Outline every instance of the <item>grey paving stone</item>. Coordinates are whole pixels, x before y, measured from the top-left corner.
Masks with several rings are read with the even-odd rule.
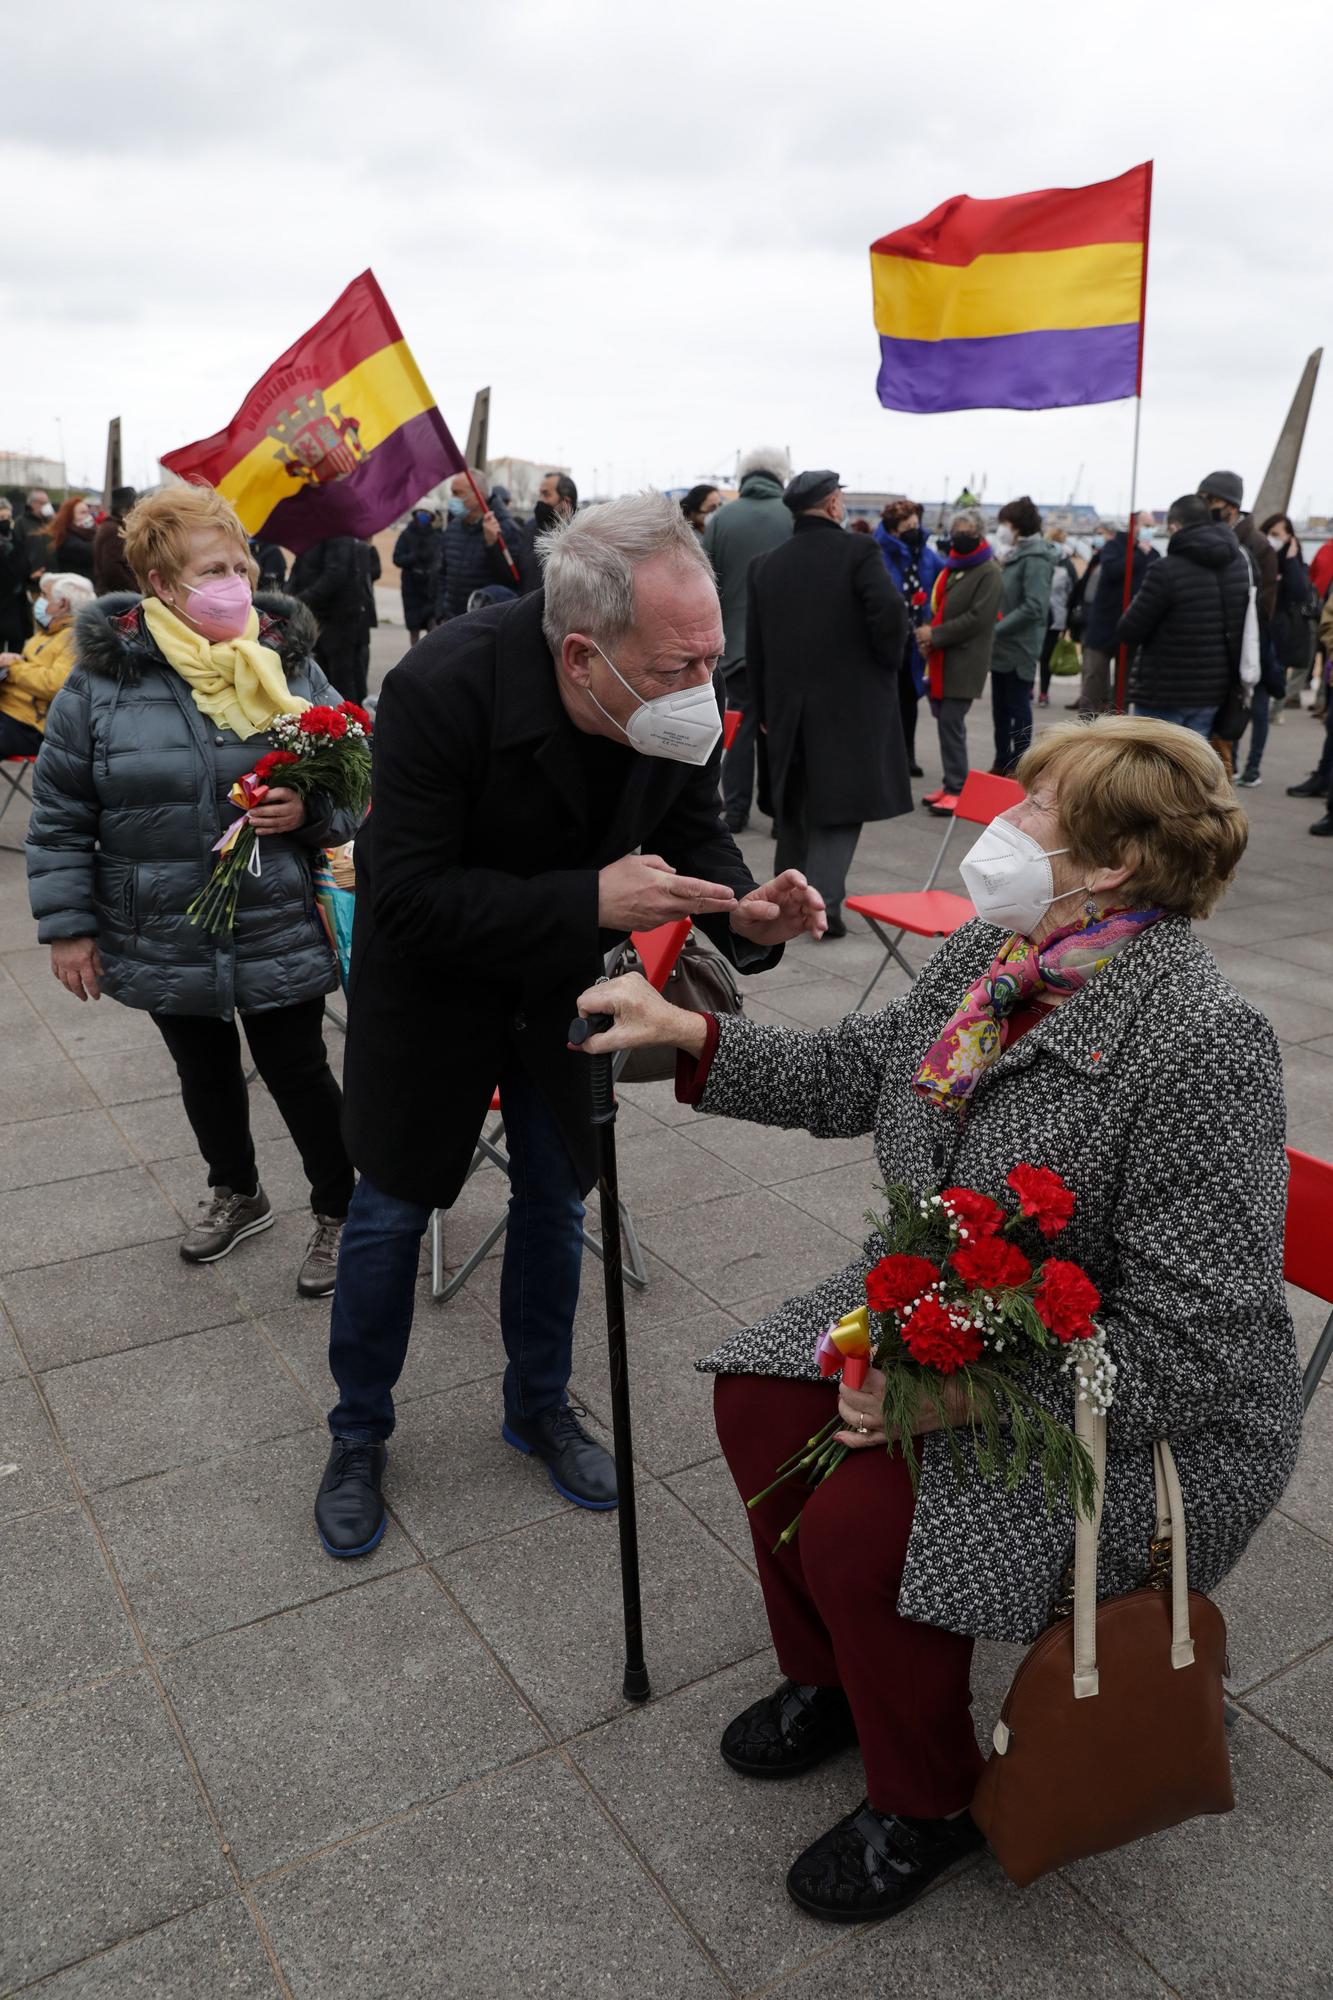
[[[760,1291],[779,1266],[790,1294],[804,1290],[848,1263],[855,1252],[845,1237],[801,1213],[775,1193],[755,1192],[648,1219],[641,1234],[655,1253],[722,1306]]]
[[[0,1792],[0,1978],[14,1986],[37,1978],[217,1896],[231,1880],[197,1789],[152,1684],[141,1674],[10,1717],[0,1725],[0,1766],[7,1778]]]
[[[514,1535],[437,1559],[435,1566],[470,1617],[556,1734],[563,1737],[608,1719],[622,1709],[623,1631],[616,1518],[569,1508]],[[757,1583],[663,1488],[649,1481],[637,1490],[646,1654],[653,1688],[660,1695],[767,1647],[768,1635]]]
[[[1333,1057],[1312,1051],[1307,1045],[1284,1044],[1282,1050],[1288,1117],[1287,1142],[1319,1157],[1328,1157],[1333,1150],[1329,1137],[1333,1132]]]
[[[1297,1347],[1303,1369],[1311,1358],[1318,1339],[1330,1317],[1330,1303],[1313,1295],[1299,1291],[1293,1286],[1287,1285],[1285,1289],[1296,1335]]]
[[[0,1276],[0,1296],[14,1321],[33,1368],[40,1371],[236,1319],[239,1303],[222,1276],[227,1264],[205,1267],[186,1265],[172,1240],[164,1240]]]
[[[1264,903],[1262,907],[1228,910],[1225,904],[1209,919],[1201,934],[1210,948],[1219,943],[1251,945],[1294,936],[1305,936],[1327,926],[1328,904],[1326,897],[1314,895]]]
[[[270,1348],[251,1325],[238,1325],[205,1331],[50,1371],[43,1379],[57,1425],[86,1488],[110,1487],[178,1466],[218,1458],[248,1444],[309,1428],[312,1413]]]
[[[78,1066],[102,1103],[109,1106],[159,1096],[178,1085],[177,1071],[164,1043],[157,1037],[153,1042],[136,1047],[90,1052],[80,1057]]]
[[[57,1051],[49,1056],[26,1056],[22,1064],[10,1062],[0,1067],[0,1124],[11,1125],[19,1121],[41,1119],[67,1112],[94,1108],[96,1103],[93,1092],[74,1065]]]
[[[668,1125],[686,1123],[698,1116],[692,1108],[677,1101],[673,1081],[666,1080],[650,1083],[617,1085],[617,1098],[646,1112],[659,1122]]]
[[[755,1023],[800,1031],[804,1025],[793,1016],[781,1011],[778,1004],[784,997],[784,993],[776,994],[771,1002],[758,999],[747,1003],[746,1016]]]
[[[747,1190],[751,1184],[749,1177],[728,1165],[721,1157],[694,1144],[692,1128],[665,1129],[659,1125],[623,1141],[617,1134],[617,1159],[621,1196],[637,1219]]]
[[[141,1654],[83,1509],[68,1508],[31,1515],[9,1523],[0,1540],[0,1709],[12,1708],[85,1684],[140,1662]]]
[[[539,1993],[588,2000],[702,2000],[725,1990],[573,1773],[552,1756],[487,1780],[481,1785],[263,1885],[258,1898],[280,1960],[299,2000],[363,2000],[368,1991],[402,2000],[490,2000]]]
[[[55,1005],[43,1013],[48,1029],[65,1052],[81,1063],[85,1057],[140,1047],[159,1049],[163,1046],[159,1034],[146,1012],[126,1007],[105,999],[95,1004],[79,1004],[66,994],[63,1004]]]
[[[1246,1707],[1250,1708],[1328,1770],[1333,1769],[1333,1648],[1326,1644],[1320,1650],[1246,1697]]]
[[[756,1567],[746,1508],[723,1457],[718,1456],[667,1477],[664,1483],[712,1533],[723,1542],[753,1571]]]
[[[390,1460],[384,1493],[411,1536],[430,1558],[570,1509],[555,1491],[540,1462],[523,1458],[501,1440],[502,1402],[498,1375],[485,1381],[462,1386],[416,1401],[405,1409],[390,1446]]]
[[[797,1179],[781,1183],[777,1191],[805,1213],[812,1215],[848,1239],[851,1255],[859,1249],[870,1229],[865,1217],[867,1209],[883,1206],[883,1198],[879,1195],[880,1171],[872,1159],[812,1173]]]
[[[780,1989],[784,2000],[826,2000],[831,1990],[865,1994],[886,1990],[886,1971],[891,1968],[892,1991],[930,1996],[930,2000],[974,2000],[978,1994],[1022,1996],[1023,2000],[1168,2000],[1170,1989],[1114,1935],[1090,1928],[1084,1906],[1058,1878],[1049,1878],[1020,1891],[1007,1883],[994,1863],[984,1860],[960,1874],[945,1879],[886,1930],[872,1928],[859,1931],[838,1950],[804,1970]]]
[[[785,989],[774,1000],[774,1007],[802,1028],[819,1028],[840,1021],[853,1012],[866,980],[841,979],[826,972],[822,978]]]
[[[0,1197],[0,1269],[8,1271],[50,1264],[116,1248],[181,1236],[180,1219],[142,1168],[132,1167],[10,1192]]]
[[[416,1561],[416,1555],[391,1520],[381,1545],[368,1557],[352,1562],[333,1561],[322,1550],[313,1521],[313,1503],[329,1449],[328,1433],[322,1428],[271,1441],[204,1466],[192,1466],[95,1495],[94,1509],[150,1647],[160,1654],[277,1611],[312,1601]]]
[[[420,1569],[390,1576],[191,1648],[164,1667],[164,1678],[243,1875],[254,1876],[543,1747],[546,1738],[428,1575]]]
[[[1318,972],[1333,973],[1333,930],[1327,929],[1313,935],[1300,935],[1273,940],[1266,947],[1272,957],[1296,966],[1305,967]]]
[[[1329,1921],[1333,1883],[1333,1786],[1321,1771],[1258,1724],[1242,1716],[1230,1733],[1237,1808],[1231,1815],[1198,1819],[1148,1840],[1076,1865],[1067,1876],[1185,2000],[1303,2000],[1333,1990],[1333,1925]]]
[[[697,1128],[687,1128],[695,1143],[745,1172],[749,1178],[763,1186],[773,1186],[837,1167],[873,1161],[873,1139],[870,1134],[850,1139],[818,1139],[809,1133],[758,1126],[746,1121],[716,1117],[698,1120]]]
[[[393,1391],[396,1408],[463,1382],[494,1376],[504,1370],[505,1356],[496,1321],[472,1286],[445,1305],[437,1305],[431,1298],[427,1280],[417,1285],[413,1329],[404,1371]],[[331,1408],[338,1394],[328,1367],[329,1301],[320,1306],[304,1300],[288,1307],[266,1310],[261,1324],[302,1381],[320,1411]]]
[[[133,1156],[104,1113],[87,1111],[23,1122],[10,1128],[0,1153],[0,1192],[29,1188],[134,1165]]]
[[[73,1490],[65,1464],[33,1384],[24,1376],[0,1386],[0,1519],[29,1512],[72,1498]]]
[[[645,1248],[646,1290],[625,1289],[626,1319],[631,1337],[641,1328],[708,1311],[715,1302],[703,1291]],[[583,1257],[581,1287],[575,1322],[575,1359],[578,1366],[584,1342],[606,1346],[604,1275],[601,1261],[586,1249]],[[473,1275],[459,1298],[477,1300],[499,1321],[500,1261],[488,1259]],[[595,1235],[597,1218],[594,1212],[588,1219]],[[454,1308],[440,1308],[446,1315]]]
[[[1279,1504],[1281,1512],[1304,1524],[1329,1542],[1333,1542],[1333,1371],[1329,1371],[1305,1414],[1300,1449],[1295,1473]]]
[[[1228,1624],[1229,1686],[1243,1692],[1333,1635],[1333,1545],[1281,1513],[1275,1512],[1260,1526],[1240,1562],[1213,1594]]]
[[[0,1322],[0,1383],[24,1375],[25,1365],[12,1335],[4,1325]]]
[[[745,1664],[642,1710],[626,1714],[571,1746],[571,1755],[609,1806],[683,1915],[742,1992],[788,1974],[830,1938],[827,1928],[798,1910],[785,1894],[784,1875],[794,1856],[865,1796],[860,1755],[848,1750],[810,1774],[781,1784],[750,1782],[729,1770],[718,1755],[717,1742],[731,1717],[776,1686],[780,1677],[770,1658]]]
[[[208,1905],[160,1926],[29,1989],[34,2000],[225,2000],[253,2000],[276,1993],[276,1981],[249,1911],[238,1896]]]
[[[712,1419],[713,1377],[699,1374],[693,1363],[737,1330],[730,1314],[717,1310],[638,1331],[630,1338],[628,1374],[631,1392],[633,1434],[636,1454],[650,1470],[664,1474],[714,1456],[718,1447]],[[606,1340],[586,1342],[578,1357],[571,1392],[590,1406],[608,1427],[611,1421],[609,1360]]]

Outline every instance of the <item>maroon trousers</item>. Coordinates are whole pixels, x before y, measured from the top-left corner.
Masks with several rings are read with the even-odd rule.
[[[904,1460],[880,1447],[853,1452],[813,1494],[800,1482],[790,1481],[750,1512],[752,1537],[779,1667],[796,1684],[842,1685],[855,1718],[871,1804],[879,1810],[917,1817],[943,1817],[968,1806],[983,1764],[969,1713],[972,1638],[901,1617],[895,1610],[913,1518],[914,1496]],[[777,1467],[836,1413],[835,1387],[771,1377],[720,1376],[715,1379],[715,1422],[722,1448],[741,1496],[746,1500],[769,1484]],[[775,1555],[773,1544],[799,1509],[802,1523],[797,1537]]]

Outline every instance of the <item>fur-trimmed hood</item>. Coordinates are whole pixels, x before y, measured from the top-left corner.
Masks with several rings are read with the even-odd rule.
[[[162,656],[147,630],[142,611],[142,598],[132,593],[111,593],[98,599],[79,614],[76,621],[76,662],[92,675],[132,686],[138,683],[145,668],[155,668],[163,664]],[[288,678],[311,658],[319,630],[313,614],[303,602],[278,593],[258,593],[253,600],[260,619],[258,639],[277,653]]]

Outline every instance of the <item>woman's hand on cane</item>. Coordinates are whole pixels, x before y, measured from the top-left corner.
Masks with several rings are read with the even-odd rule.
[[[703,1051],[707,1030],[705,1015],[676,1007],[664,999],[640,973],[632,972],[593,985],[581,993],[576,1004],[580,1016],[608,1015],[613,1018],[613,1027],[590,1037],[582,1046],[582,1052],[591,1055],[611,1055],[624,1048],[673,1046],[697,1058]]]

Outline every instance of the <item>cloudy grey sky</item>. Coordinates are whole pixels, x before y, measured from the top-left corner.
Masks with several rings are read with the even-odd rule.
[[[0,115],[5,360],[0,371],[0,447],[58,451],[60,419],[72,474],[100,479],[107,417],[124,417],[127,477],[147,479],[159,453],[220,428],[267,365],[365,265],[372,265],[460,443],[476,386],[493,385],[491,450],[569,462],[584,489],[676,484],[728,471],[738,446],[787,441],[798,464],[832,464],[849,483],[937,493],[975,474],[989,492],[1126,503],[1133,404],[1069,411],[911,417],[879,409],[867,245],[955,193],[991,196],[1098,180],[1155,157],[1141,495],[1160,506],[1219,463],[1258,481],[1306,354],[1333,330],[1326,209],[1332,8],[1326,0],[1288,0],[1268,16],[1250,0],[1012,8],[795,4],[797,0],[580,0],[575,8],[518,0],[329,0],[199,7],[186,0],[65,0],[50,24],[31,6],[7,13]],[[1294,502],[1333,510],[1333,379],[1319,390]]]

